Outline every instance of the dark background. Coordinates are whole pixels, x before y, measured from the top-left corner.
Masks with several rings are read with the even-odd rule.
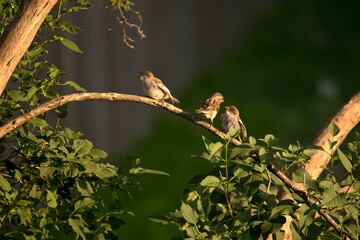
[[[90,91],[128,93],[142,95],[141,83],[137,76],[141,71],[150,70],[164,82],[181,104],[177,106],[192,114],[202,101],[216,91],[221,92],[225,100],[219,113],[224,112],[224,106],[236,105],[250,135],[260,139],[270,132],[280,139],[280,143],[285,147],[297,141],[306,146],[320,129],[342,104],[360,89],[360,27],[359,2],[327,0],[313,1],[250,1],[228,0],[170,1],[166,0],[136,1],[134,8],[142,13],[144,34],[148,37],[142,40],[133,32],[136,50],[130,49],[122,43],[121,34],[107,31],[108,27],[117,28],[116,12],[104,7],[106,3],[102,1],[93,1],[94,8],[68,20],[85,29],[74,40],[84,52],[83,56],[55,45],[53,57],[62,70],[72,72],[68,79],[76,82]],[[134,212],[135,217],[126,217],[127,224],[118,229],[120,239],[166,239],[179,234],[175,225],[170,227],[152,223],[146,216],[166,214],[180,206],[183,188],[193,176],[208,171],[211,167],[208,162],[189,157],[204,150],[201,134],[215,141],[219,140],[204,130],[185,120],[167,112],[147,106],[134,103],[112,102],[70,103],[68,119],[62,124],[86,134],[96,147],[106,150],[110,156],[108,161],[122,167],[128,154],[140,157],[142,167],[168,172],[170,177],[147,175],[137,178],[145,188],[144,192],[133,191],[131,199],[124,195],[123,202],[127,209]],[[215,118],[215,126],[219,126],[219,118]],[[353,131],[348,138],[354,138]]]

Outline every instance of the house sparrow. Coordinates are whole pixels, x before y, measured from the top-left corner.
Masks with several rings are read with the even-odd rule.
[[[221,125],[225,132],[227,132],[234,129],[240,129],[241,134],[244,141],[246,141],[247,137],[247,132],[245,126],[239,116],[239,112],[237,108],[234,106],[227,107],[226,105],[226,112],[221,115]],[[238,136],[238,140],[241,142],[240,136]]]
[[[220,93],[216,92],[214,93],[213,93],[211,97],[202,102],[200,109],[195,110],[195,113],[199,114],[204,117],[211,120],[211,124],[213,127],[213,119],[215,118],[220,107],[220,104],[224,101],[223,97]]]
[[[181,103],[176,98],[172,96],[168,88],[164,85],[162,81],[154,76],[152,72],[148,71],[143,71],[139,76],[142,82],[142,87],[144,92],[147,97],[164,102],[164,100],[170,100],[172,104],[177,103]]]

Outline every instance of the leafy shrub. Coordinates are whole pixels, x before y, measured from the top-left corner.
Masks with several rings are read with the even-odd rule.
[[[329,168],[325,167],[327,173],[324,178],[312,179],[308,173],[301,168],[293,173],[294,180],[303,186],[308,197],[315,200],[316,204],[309,205],[280,179],[266,168],[270,161],[275,162],[281,167],[284,173],[288,173],[290,167],[299,163],[306,164],[315,149],[325,151],[315,146],[307,148],[301,147],[299,143],[290,145],[287,149],[277,145],[277,139],[272,135],[267,135],[262,139],[255,140],[252,136],[249,141],[238,146],[229,146],[230,139],[237,135],[236,131],[231,131],[223,142],[211,143],[203,136],[206,152],[192,156],[204,159],[214,166],[212,171],[206,174],[199,175],[190,180],[185,190],[185,198],[179,209],[166,216],[149,217],[153,221],[164,224],[172,223],[177,225],[184,233],[185,239],[257,239],[262,235],[265,240],[270,235],[277,239],[283,239],[285,233],[281,228],[285,222],[287,216],[292,219],[291,230],[293,239],[331,239],[336,238],[343,239],[344,233],[339,232],[335,229],[324,219],[315,214],[321,209],[327,213],[345,230],[355,239],[360,232],[359,221],[359,195],[360,185],[359,178],[354,175],[354,171],[360,162],[360,141],[350,142],[348,146],[353,155],[348,152],[344,153],[339,149],[333,155],[332,150],[336,142],[329,140],[330,152],[332,156]],[[342,166],[348,171],[342,176],[337,178],[334,174],[334,168]],[[279,200],[277,197],[282,190],[286,192],[293,198]],[[329,131],[334,137],[339,131],[336,125],[330,124]]]

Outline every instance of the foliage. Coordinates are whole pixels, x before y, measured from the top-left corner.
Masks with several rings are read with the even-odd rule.
[[[151,217],[153,221],[165,224],[174,223],[183,231],[187,239],[256,239],[261,235],[266,238],[269,234],[276,238],[283,238],[284,232],[280,230],[287,215],[293,219],[291,228],[294,239],[311,238],[343,238],[344,234],[336,232],[324,219],[315,216],[319,208],[330,214],[342,228],[356,238],[360,232],[359,225],[359,178],[353,173],[360,162],[360,140],[348,144],[349,153],[341,150],[333,151],[336,142],[329,140],[331,162],[329,166],[322,166],[327,172],[327,176],[315,180],[311,178],[307,172],[301,169],[293,173],[294,180],[303,185],[307,195],[315,200],[317,204],[309,206],[278,178],[267,170],[267,164],[271,161],[277,162],[286,174],[292,166],[299,163],[306,164],[314,150],[326,151],[316,146],[306,148],[297,143],[285,148],[280,147],[274,135],[267,135],[262,139],[250,138],[249,142],[235,147],[229,146],[230,140],[237,135],[237,131],[231,131],[223,142],[212,142],[205,138],[203,140],[207,151],[194,156],[209,161],[214,168],[208,174],[197,176],[190,181],[185,192],[186,196],[179,209],[164,217]],[[131,186],[141,189],[141,185],[133,180],[133,175],[146,173],[168,175],[163,172],[139,167],[140,159],[129,156],[130,168],[125,170],[100,162],[108,156],[103,150],[94,149],[91,142],[83,138],[82,134],[60,126],[60,119],[67,116],[66,105],[56,109],[57,123],[55,128],[48,124],[47,113],[39,116],[8,134],[1,140],[0,151],[2,155],[0,166],[0,233],[3,239],[48,239],[65,237],[88,239],[116,239],[114,231],[124,224],[123,215],[133,215],[123,207],[120,200],[122,194],[129,195]],[[63,82],[61,77],[66,74],[45,59],[48,44],[58,42],[78,53],[82,53],[81,49],[71,40],[64,38],[63,33],[77,34],[80,29],[61,19],[65,14],[90,8],[87,1],[77,1],[61,0],[57,8],[46,17],[37,37],[27,51],[14,72],[12,86],[7,88],[1,96],[0,106],[1,125],[9,120],[46,101],[59,97],[56,86],[69,86],[79,91],[86,90],[72,81]],[[0,37],[19,8],[20,0],[5,0],[0,2]],[[130,11],[132,3],[126,0],[109,0],[109,6]],[[290,194],[294,200],[279,200],[275,197],[282,190]],[[335,176],[334,167],[343,166],[346,172],[342,177]],[[335,124],[331,124],[329,130],[333,137],[340,131]],[[122,14],[121,24],[131,27]],[[124,42],[131,41],[123,31]],[[137,28],[141,36],[140,24]]]
[[[285,216],[292,218],[291,228],[293,239],[317,239],[334,238],[343,239],[344,235],[340,234],[323,219],[315,216],[316,212],[321,209],[330,214],[341,227],[352,235],[355,240],[360,232],[359,223],[360,204],[359,199],[360,182],[358,177],[354,176],[354,170],[360,163],[360,140],[349,144],[349,150],[354,153],[354,157],[348,152],[344,153],[339,149],[334,153],[333,149],[336,142],[329,140],[331,163],[329,168],[325,167],[327,174],[324,178],[312,179],[305,169],[300,169],[293,173],[294,180],[303,186],[307,195],[315,200],[317,204],[309,206],[275,175],[267,170],[267,165],[270,161],[278,163],[286,174],[290,167],[298,163],[306,164],[315,149],[325,151],[319,147],[313,146],[306,148],[296,144],[292,144],[287,148],[282,148],[277,144],[278,140],[272,135],[267,135],[262,139],[256,140],[251,136],[249,142],[236,146],[229,146],[230,139],[239,133],[233,130],[223,142],[211,142],[203,137],[206,151],[193,157],[205,159],[213,165],[213,169],[209,173],[194,177],[188,184],[185,190],[186,198],[179,209],[166,216],[153,217],[149,219],[162,224],[174,223],[183,231],[186,239],[257,239],[262,235],[265,239],[270,235],[277,239],[282,239],[285,233],[280,229],[285,222]],[[347,170],[343,177],[335,177],[333,169],[342,166]],[[278,200],[276,197],[282,189],[294,199]],[[331,123],[328,130],[334,136],[340,131],[335,124]]]
[[[93,148],[93,144],[80,133],[65,127],[60,126],[60,119],[67,117],[67,110],[66,105],[56,109],[57,124],[54,128],[48,123],[49,119],[46,113],[35,118],[11,132],[1,139],[0,152],[2,154],[0,162],[0,234],[3,239],[49,239],[70,237],[72,239],[118,239],[113,232],[125,223],[121,216],[133,214],[123,208],[119,198],[124,194],[130,196],[129,188],[135,188],[142,189],[140,184],[132,179],[134,175],[145,173],[154,174],[167,174],[160,171],[146,169],[139,167],[140,159],[133,157],[129,157],[130,167],[126,169],[120,169],[108,163],[102,163],[100,159],[105,159],[107,155],[104,151]],[[0,100],[0,109],[1,125],[13,118],[24,113],[30,108],[38,106],[42,103],[60,96],[56,89],[62,86],[68,86],[79,91],[87,91],[72,81],[63,82],[61,78],[67,73],[62,71],[52,63],[45,60],[48,53],[47,47],[50,43],[59,42],[72,51],[82,53],[79,47],[71,40],[64,38],[63,33],[77,34],[81,29],[61,19],[65,14],[87,9],[91,6],[85,1],[77,1],[61,0],[58,4],[46,18],[41,27],[37,36],[19,63],[12,76],[11,83],[2,94]],[[4,34],[4,29],[12,19],[19,8],[20,1],[12,0],[0,1],[0,35]],[[131,3],[127,1],[120,6]]]

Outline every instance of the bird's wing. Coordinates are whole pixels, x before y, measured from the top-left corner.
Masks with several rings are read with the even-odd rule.
[[[156,78],[154,78],[154,81],[159,88],[166,94],[170,95],[170,91],[163,83],[160,79]]]
[[[166,95],[168,95],[172,103],[178,103],[176,104],[180,103],[180,101],[171,95],[170,91],[163,83],[160,79],[156,78],[154,78],[154,80],[157,85],[165,94]]]
[[[245,142],[247,138],[247,133],[246,128],[241,119],[240,118],[239,116],[238,121],[240,126],[240,130],[243,138],[244,140]]]
[[[201,108],[206,109],[207,109],[214,106],[215,103],[213,102],[215,102],[213,98],[209,98],[204,101],[203,102],[201,105]]]

